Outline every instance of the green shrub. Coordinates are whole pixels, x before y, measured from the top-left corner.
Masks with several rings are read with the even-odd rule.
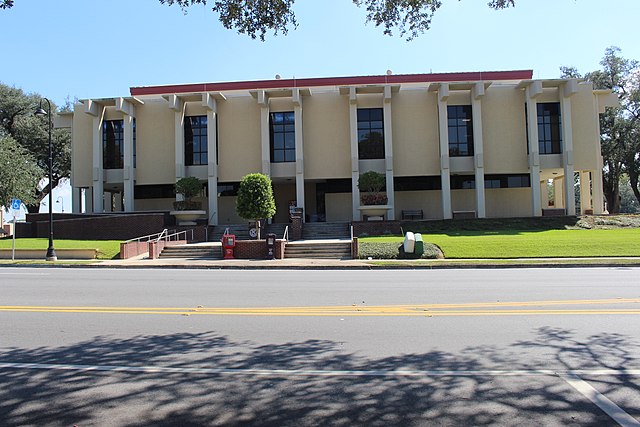
[[[375,259],[402,259],[399,255],[399,248],[402,243],[394,242],[359,242],[359,259],[366,259],[370,258]],[[424,242],[424,253],[421,258],[426,259],[433,259],[442,258],[442,253],[437,245]],[[404,259],[408,259],[410,257],[404,257]]]

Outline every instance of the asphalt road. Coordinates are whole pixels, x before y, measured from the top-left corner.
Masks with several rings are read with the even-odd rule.
[[[0,424],[10,426],[39,425],[338,425],[342,426],[437,425],[640,425],[640,268],[371,271],[278,271],[54,269],[0,268]]]

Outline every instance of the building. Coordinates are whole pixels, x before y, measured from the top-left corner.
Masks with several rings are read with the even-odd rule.
[[[598,114],[618,99],[608,91],[596,91],[590,83],[574,79],[533,79],[531,70],[513,71],[322,78],[174,85],[130,88],[130,97],[83,100],[76,104],[74,112],[60,120],[73,128],[72,177],[74,212],[170,210],[176,198],[172,187],[180,177],[196,176],[206,184],[202,197],[210,225],[243,223],[235,212],[235,195],[242,176],[259,171],[272,177],[277,208],[274,222],[287,222],[290,206],[302,207],[307,221],[360,221],[367,212],[361,208],[357,177],[369,170],[380,172],[386,177],[386,219],[400,219],[411,210],[424,219],[446,219],[461,215],[483,218],[541,216],[551,207],[567,215],[576,215],[574,180],[578,176],[581,212],[603,213],[602,168]],[[550,206],[547,183],[554,183],[554,205]]]

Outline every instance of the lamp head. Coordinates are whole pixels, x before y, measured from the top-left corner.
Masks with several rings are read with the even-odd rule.
[[[43,106],[40,106],[35,110],[34,115],[39,116],[46,116],[48,113],[41,107]]]

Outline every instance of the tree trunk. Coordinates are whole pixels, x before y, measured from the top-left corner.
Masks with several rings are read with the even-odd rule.
[[[640,192],[639,183],[640,179],[639,175],[640,171],[631,168],[629,172],[630,184],[633,192],[635,196],[639,203],[640,203]]]

